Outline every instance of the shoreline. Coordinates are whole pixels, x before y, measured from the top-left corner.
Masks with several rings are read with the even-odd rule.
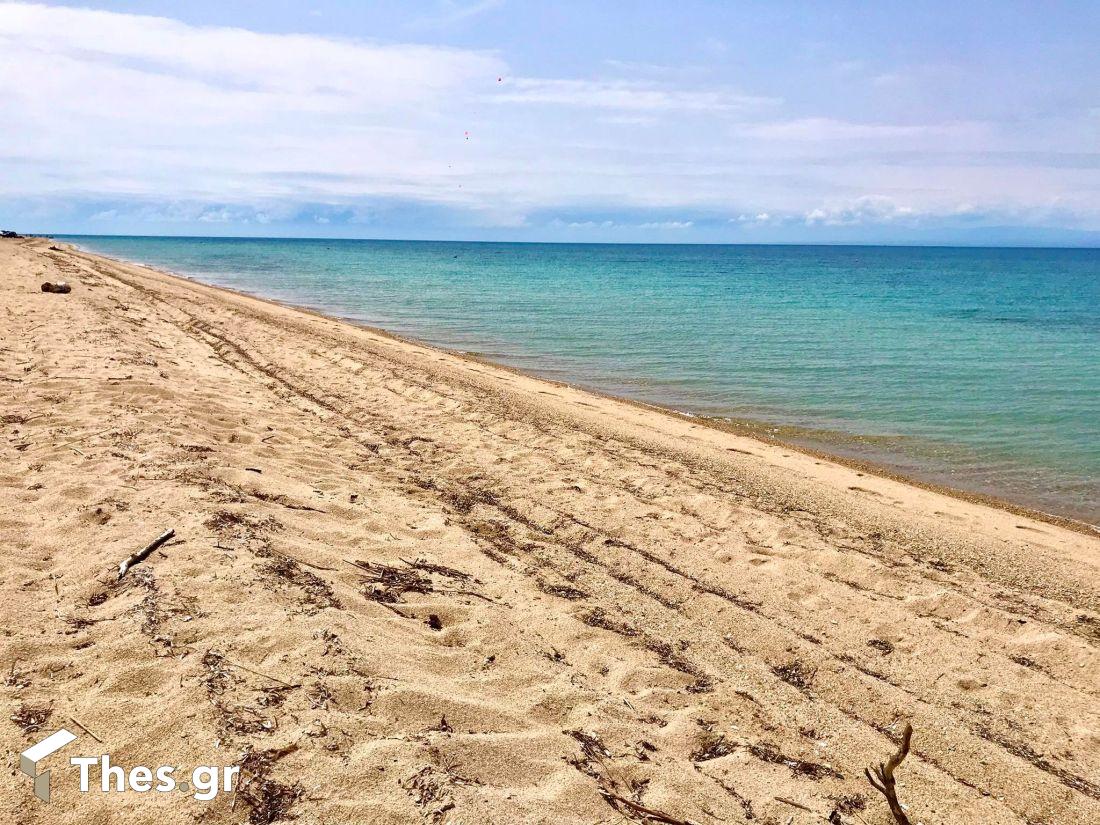
[[[906,724],[916,730],[899,784],[912,818],[952,825],[1100,820],[1100,538],[1084,532],[924,489],[643,405],[611,399],[299,309],[137,266],[31,241],[0,241],[0,444],[1,628],[6,636],[0,745],[17,754],[49,728],[75,719],[119,765],[228,765],[257,752],[273,758],[248,773],[280,799],[280,820],[415,823],[435,820],[586,825],[615,815],[606,793],[631,794],[676,822],[787,821],[792,799],[817,821],[885,823],[890,813],[863,773],[889,756]],[[193,823],[196,807],[159,804],[127,794],[78,794],[73,767],[56,764],[50,820],[62,825],[156,815],[164,825]],[[266,817],[271,806],[247,787],[207,802],[200,818],[219,825]],[[32,794],[16,774],[0,786],[0,809],[17,810]],[[175,535],[119,577],[119,564],[171,529]],[[70,282],[66,295],[40,291],[43,280]]]
[[[608,400],[654,411],[681,420],[732,433],[767,444],[797,451],[812,458],[832,462],[845,467],[972,503],[994,508],[1093,536],[1100,536],[1100,523],[1045,510],[1021,501],[1015,501],[1001,493],[967,489],[933,479],[942,473],[929,468],[926,479],[909,470],[891,466],[887,455],[880,458],[846,454],[829,449],[832,441],[857,440],[869,436],[841,431],[822,430],[752,418],[707,416],[678,410],[673,407],[610,393],[588,384],[559,381],[533,370],[514,367],[475,353],[447,347],[413,336],[402,335],[375,325],[301,304],[270,298],[262,294],[211,283],[196,275],[178,272],[152,264],[109,255],[82,248],[74,241],[59,241],[82,255],[148,269],[170,278],[174,278],[355,327],[402,342],[440,352],[556,386],[574,389]],[[779,431],[778,437],[766,430]]]

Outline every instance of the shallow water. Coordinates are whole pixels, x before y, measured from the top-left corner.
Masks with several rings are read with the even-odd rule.
[[[310,307],[562,380],[699,415],[755,419],[813,429],[807,439],[842,453],[870,458],[922,479],[1003,497],[1045,510],[1100,523],[1100,250],[861,247],[512,244],[322,240],[72,237],[82,248],[170,269],[216,284]]]

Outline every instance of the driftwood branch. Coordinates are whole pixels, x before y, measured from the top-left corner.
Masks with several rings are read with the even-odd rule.
[[[168,529],[144,548],[130,556],[119,564],[118,579],[121,580],[130,568],[147,558],[150,554],[169,540],[175,535],[174,529]]]
[[[902,741],[897,752],[885,763],[873,769],[869,768],[865,769],[865,774],[872,787],[884,796],[888,803],[892,814],[897,825],[911,825],[910,821],[898,800],[895,787],[894,771],[898,768],[909,752],[913,730],[911,725],[907,723],[902,737]]]

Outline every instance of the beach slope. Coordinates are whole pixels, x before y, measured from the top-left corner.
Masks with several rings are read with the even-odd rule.
[[[692,823],[893,822],[862,770],[894,753],[906,722],[914,727],[913,751],[897,772],[899,794],[914,823],[1100,823],[1100,541],[1092,534],[914,486],[660,412],[562,386],[323,317],[76,251],[43,239],[0,240],[0,596],[2,743],[10,765],[0,784],[0,810],[15,823],[151,822],[469,823],[646,821],[645,809]],[[80,793],[67,755],[106,753],[118,765],[244,765],[236,792],[202,802],[182,793]],[[62,726],[79,737],[52,766],[53,802],[36,801],[17,754]],[[119,578],[118,564],[170,528],[176,534]],[[68,295],[40,292],[43,280],[70,282]]]

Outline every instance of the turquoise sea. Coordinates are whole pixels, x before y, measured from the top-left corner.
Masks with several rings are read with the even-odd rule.
[[[917,478],[993,495],[1100,524],[1100,249],[535,244],[80,236],[68,239],[89,250],[161,267],[205,281],[308,307],[443,346],[470,352],[547,377],[703,416],[754,420],[798,427],[791,437],[835,452],[867,458]]]

